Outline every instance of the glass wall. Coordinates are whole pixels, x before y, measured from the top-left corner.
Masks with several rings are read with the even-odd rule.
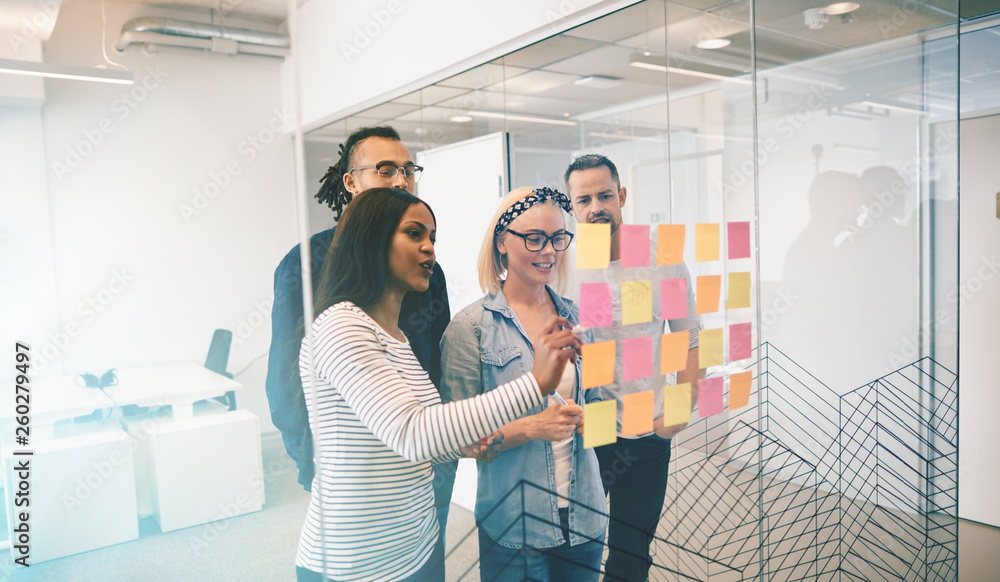
[[[30,354],[33,461],[35,576],[62,580],[66,561],[82,571],[103,571],[107,547],[124,572],[142,560],[156,535],[173,532],[206,570],[235,547],[250,555],[279,543],[295,545],[309,500],[294,482],[299,468],[285,454],[267,392],[274,383],[272,312],[313,297],[274,293],[278,264],[294,272],[296,243],[335,226],[335,213],[312,197],[353,130],[391,124],[424,173],[415,191],[433,206],[438,220],[437,257],[446,274],[451,315],[484,295],[476,276],[478,248],[501,196],[523,186],[566,189],[564,173],[576,156],[598,152],[614,161],[627,194],[623,222],[648,226],[659,244],[660,226],[683,227],[683,256],[697,300],[706,379],[689,425],[673,439],[667,497],[653,544],[652,580],[955,579],[957,547],[957,393],[959,309],[985,303],[983,276],[959,270],[959,117],[1000,107],[995,76],[996,28],[983,25],[960,38],[958,27],[983,13],[959,13],[959,0],[876,0],[808,5],[780,0],[644,0],[551,36],[307,133],[300,161],[289,137],[295,126],[279,58],[173,47],[161,42],[114,51],[115,32],[136,15],[191,19],[182,9],[82,0],[61,7],[58,22],[45,6],[25,16],[55,27],[7,31],[0,57],[50,61],[132,71],[136,83],[128,87],[57,79],[24,81],[0,73],[0,300],[5,344]],[[6,539],[14,541],[16,489],[15,383],[0,381]],[[478,552],[474,521],[452,518],[448,531],[449,579],[476,580]],[[271,537],[243,535],[226,520],[266,508],[285,512]],[[244,21],[219,10],[195,18],[282,35],[281,14]],[[476,463],[462,461],[452,502],[471,511],[476,501]],[[298,163],[304,164],[307,215],[300,223],[293,191]],[[988,362],[993,343],[963,335],[962,344],[986,346],[975,357]],[[0,561],[0,580],[14,571],[15,543]],[[986,244],[965,260],[989,266]],[[283,330],[295,353],[299,327]]]
[[[675,442],[668,496],[658,534],[652,579],[823,579],[842,571],[861,578],[906,579],[908,569],[949,580],[955,567],[957,304],[958,3],[951,0],[838,3],[810,8],[771,0],[732,2],[646,0],[316,131],[309,146],[363,125],[388,124],[398,128],[415,158],[499,133],[503,146],[497,188],[467,189],[459,200],[440,199],[426,183],[417,190],[438,204],[460,204],[482,196],[487,207],[497,194],[521,186],[565,187],[562,175],[575,156],[600,152],[614,161],[629,195],[622,212],[625,224],[685,226],[684,258],[697,285],[719,281],[720,305],[700,313],[702,329],[723,331],[723,358],[704,369],[708,378],[722,378],[728,406],[719,414],[700,409]],[[480,240],[490,214],[466,213],[460,225],[439,221],[441,257],[459,257],[450,247]],[[703,224],[719,227],[721,252],[717,260],[699,260],[695,233]],[[735,406],[732,378],[747,370],[754,376],[748,407]],[[453,313],[481,293],[472,280],[451,294]],[[751,355],[731,344],[742,324],[751,325]],[[474,256],[466,254],[463,262],[444,264],[450,274],[475,270]],[[739,301],[749,281],[749,307]],[[427,163],[427,177],[440,169]]]

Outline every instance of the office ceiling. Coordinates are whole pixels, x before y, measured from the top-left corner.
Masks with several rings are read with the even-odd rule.
[[[730,77],[723,85],[745,84],[755,53],[758,71],[954,23],[957,0],[857,0],[862,6],[848,16],[830,16],[821,28],[808,27],[803,10],[822,7],[836,0],[756,0],[755,7],[756,36],[752,40],[748,0],[647,0],[533,45],[430,86],[310,133],[310,140],[336,142],[360,126],[389,123],[413,144],[437,145],[505,129],[516,134],[523,129],[538,134],[551,127],[553,134],[566,134],[568,125],[628,102],[640,107],[644,99],[654,100],[668,89],[676,95]],[[645,108],[645,127],[655,127],[666,115],[666,106]],[[698,49],[695,44],[706,37],[730,40],[728,47],[712,50]],[[636,59],[662,65],[659,71],[629,65]],[[586,83],[583,78],[592,77],[612,77],[612,83]],[[457,124],[456,120],[472,116],[471,121]],[[668,75],[662,66],[672,67]]]

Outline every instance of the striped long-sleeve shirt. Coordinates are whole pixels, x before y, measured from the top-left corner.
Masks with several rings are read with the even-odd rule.
[[[438,393],[407,343],[393,338],[363,311],[350,302],[342,302],[325,310],[313,323],[315,371],[309,374],[309,343],[304,341],[300,358],[303,386],[316,445],[318,463],[307,517],[302,529],[296,565],[323,573],[337,580],[394,580],[414,573],[430,557],[438,532],[433,503],[431,463],[458,459],[460,446],[472,444],[541,403],[542,395],[531,373],[478,397],[442,405]]]

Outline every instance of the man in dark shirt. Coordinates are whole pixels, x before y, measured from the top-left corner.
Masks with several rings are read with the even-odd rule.
[[[298,466],[298,480],[308,492],[315,474],[313,444],[299,370],[300,335],[303,323],[303,304],[300,248],[296,244],[280,262],[274,274],[274,302],[272,310],[272,335],[266,382],[266,391],[273,423],[280,430],[286,450]],[[341,158],[322,179],[323,185],[316,197],[330,206],[338,221],[344,208],[357,194],[374,187],[396,187],[413,193],[421,168],[415,165],[396,131],[390,127],[370,127],[356,130],[341,147]],[[440,380],[440,339],[451,318],[444,275],[439,265],[435,264],[428,292],[406,294],[400,313],[399,326],[406,335],[418,360],[437,387]],[[323,267],[336,226],[310,237],[311,279],[314,293],[320,281]],[[446,464],[435,468],[435,494],[442,534],[454,477],[454,468]]]

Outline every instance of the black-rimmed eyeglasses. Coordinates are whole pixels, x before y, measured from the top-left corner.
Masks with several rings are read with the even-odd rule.
[[[537,252],[543,250],[547,244],[551,241],[554,251],[565,251],[569,246],[574,237],[571,232],[564,230],[557,231],[550,236],[539,232],[525,234],[508,229],[505,230],[523,239],[526,250],[533,252]]]
[[[412,164],[405,165],[401,167],[389,162],[379,164],[359,166],[350,169],[349,173],[359,170],[370,169],[375,168],[380,178],[387,180],[391,180],[395,178],[400,171],[402,171],[405,179],[418,182],[424,168],[418,165]]]

